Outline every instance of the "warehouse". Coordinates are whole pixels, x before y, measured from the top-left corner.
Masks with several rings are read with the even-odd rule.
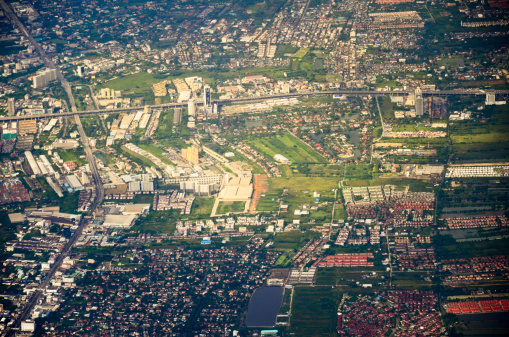
[[[68,175],[67,177],[66,175],[66,180],[67,180],[71,188],[77,191],[83,190],[83,187],[78,179],[75,175]]]

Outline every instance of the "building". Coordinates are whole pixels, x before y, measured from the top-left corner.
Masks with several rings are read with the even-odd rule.
[[[36,120],[20,120],[18,124],[18,133],[21,137],[22,136],[29,134],[35,134],[37,131],[37,125]]]
[[[416,116],[422,116],[424,113],[424,101],[422,95],[422,91],[418,86],[415,91],[415,104]]]
[[[135,214],[123,215],[117,215],[109,214],[105,216],[105,220],[104,221],[103,226],[107,228],[130,228],[133,224],[137,217]]]
[[[84,66],[79,66],[77,67],[77,71],[78,77],[79,75],[81,77],[85,75],[85,70]]]
[[[188,115],[191,116],[195,116],[196,112],[196,104],[194,100],[192,99],[191,98],[188,102]]]
[[[210,106],[211,102],[211,90],[209,86],[208,85],[204,87],[203,92],[203,101],[204,107],[206,107]]]
[[[180,108],[175,108],[174,111],[173,120],[173,124],[176,125],[180,125],[182,117],[182,109]]]
[[[8,101],[8,115],[10,116],[14,116],[16,111],[15,104],[15,99],[13,98],[9,98]]]
[[[182,157],[191,163],[195,165],[199,165],[199,152],[200,150],[198,146],[193,144],[193,145],[187,148],[183,149],[182,149],[181,153]]]
[[[35,89],[44,87],[49,83],[57,79],[57,74],[55,69],[48,69],[44,71],[37,75],[33,76],[33,88],[36,88]]]
[[[494,105],[496,101],[496,96],[494,92],[487,92],[486,95],[486,100],[485,104],[488,105]]]

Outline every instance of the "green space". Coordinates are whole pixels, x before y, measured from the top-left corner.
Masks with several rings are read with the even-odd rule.
[[[153,142],[147,142],[145,143],[139,143],[138,146],[146,151],[150,153],[162,161],[163,163],[171,165],[174,164],[162,154],[166,153],[163,149],[158,146],[158,144],[154,144]]]
[[[316,192],[325,191],[330,192],[333,188],[338,188],[338,178],[334,177],[291,177],[289,178],[270,178],[269,181],[270,190],[280,190],[287,189],[290,191],[294,191],[298,192],[307,191]]]
[[[153,138],[158,139],[165,139],[170,137],[172,133],[173,123],[173,110],[168,110],[163,112],[162,112],[159,117],[159,122],[158,127],[152,136]]]
[[[365,267],[336,267],[332,268],[318,268],[316,276],[316,285],[328,285],[332,286],[341,285],[347,285],[353,288],[358,286],[355,282],[370,284],[374,287],[381,286],[388,286],[389,273],[385,272],[383,268]],[[376,275],[373,275],[373,271],[376,271]]]
[[[151,210],[148,214],[139,218],[131,229],[131,231],[145,233],[157,234],[158,233],[166,233],[171,234],[175,231],[176,227],[176,219],[178,219],[179,210],[163,211],[155,211]]]
[[[246,202],[244,201],[220,201],[217,210],[217,214],[218,214],[239,213],[244,212]]]
[[[326,163],[326,159],[324,158],[314,150],[297,138],[292,135],[288,132],[276,135],[271,135],[268,137],[248,137],[245,141],[270,160],[275,161],[274,156],[278,154],[282,155],[293,163]]]
[[[201,197],[197,197],[194,201],[191,209],[191,213],[190,216],[184,216],[185,219],[198,219],[209,218],[212,211],[212,210],[215,200],[214,198]]]
[[[509,238],[495,240],[472,242],[465,242],[459,243],[454,240],[451,235],[444,236],[438,235],[435,239],[437,256],[442,259],[469,258],[479,256],[489,256],[509,254]]]
[[[305,55],[309,52],[310,48],[301,48],[293,55],[293,59],[294,58],[301,60],[303,59]]]
[[[81,149],[77,149],[73,150],[60,150],[56,151],[64,162],[68,161],[72,161],[76,163],[78,166],[86,164],[86,159],[84,158],[80,158],[80,156],[84,155],[83,150]]]
[[[394,111],[394,107],[389,97],[383,96],[378,98],[377,98],[380,109],[381,110],[383,119],[393,119],[395,118]]]
[[[295,287],[292,305],[292,312],[290,332],[292,332],[299,336],[315,336],[319,337],[330,336],[335,336],[335,330],[337,318],[336,311],[337,310],[342,292],[339,288],[332,288],[329,286],[317,286],[313,287]]]
[[[270,248],[271,249],[288,251],[289,252],[295,252],[302,248],[308,242],[312,239],[320,238],[321,234],[316,232],[303,232],[295,230],[287,232],[279,233],[274,235],[273,244]]]
[[[123,145],[120,147],[122,151],[130,157],[136,162],[139,164],[142,164],[151,167],[156,167],[156,166],[152,161],[145,157],[128,149],[128,148]]]

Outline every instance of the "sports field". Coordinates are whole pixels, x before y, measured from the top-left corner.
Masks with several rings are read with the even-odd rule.
[[[274,155],[280,154],[293,163],[326,163],[326,159],[306,144],[288,132],[285,132],[280,135],[272,135],[268,137],[259,137],[257,138],[253,137],[246,140],[246,142],[256,149],[259,152],[275,162]]]

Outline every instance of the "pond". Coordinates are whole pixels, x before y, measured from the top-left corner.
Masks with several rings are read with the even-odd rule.
[[[284,291],[283,287],[268,286],[257,289],[254,293],[250,301],[247,314],[246,315],[246,327],[274,327],[276,322],[276,317],[280,309],[282,303]]]

